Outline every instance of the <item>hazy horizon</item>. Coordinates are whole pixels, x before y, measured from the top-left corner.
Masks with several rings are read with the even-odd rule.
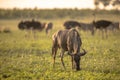
[[[81,9],[95,9],[94,0],[63,0],[65,1],[57,0],[0,0],[0,8],[5,9],[11,9],[16,8],[23,9],[28,8],[32,9],[36,8],[41,9],[56,9],[54,8],[61,9],[76,9],[74,8]],[[110,5],[105,8],[105,9],[110,10],[115,8],[111,5]],[[100,9],[104,9],[104,7],[101,3],[99,6]]]
[[[38,8],[45,9],[61,8],[71,8],[86,9],[84,8],[94,9],[95,8],[94,4],[94,0],[63,0],[65,1],[57,0],[51,0],[53,1],[49,0],[40,0],[42,1],[38,0],[0,0],[0,8],[8,9],[17,8],[23,9],[24,8],[32,8],[32,9],[36,7]]]

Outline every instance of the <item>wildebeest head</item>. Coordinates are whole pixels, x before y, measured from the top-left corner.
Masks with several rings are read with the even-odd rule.
[[[23,30],[25,25],[23,21],[22,21],[18,24],[18,28],[22,30]]]
[[[80,57],[85,55],[87,53],[83,48],[83,52],[74,54],[75,53],[71,54],[69,52],[69,55],[71,55],[73,64],[73,68],[77,69],[75,70],[80,70]]]

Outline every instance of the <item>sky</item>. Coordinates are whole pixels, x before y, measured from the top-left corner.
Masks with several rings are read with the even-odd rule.
[[[43,9],[46,8],[52,9],[53,8],[76,8],[80,9],[87,8],[94,9],[94,0],[0,0],[0,8],[10,8],[11,9],[16,7],[17,8],[22,8],[20,9],[25,8],[35,8],[35,7]]]

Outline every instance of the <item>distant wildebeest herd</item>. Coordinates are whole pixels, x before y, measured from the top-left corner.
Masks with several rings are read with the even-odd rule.
[[[75,21],[66,21],[64,24],[65,29],[76,28],[77,28],[84,31],[90,31],[93,36],[95,33],[95,31],[99,30],[102,31],[102,37],[104,37],[103,33],[104,35],[104,32],[107,38],[108,35],[107,34],[108,30],[115,31],[115,30],[119,30],[120,28],[120,22],[113,22],[106,20],[101,20],[95,21],[95,20],[91,23],[86,23]]]
[[[64,22],[63,25],[65,29],[64,30],[60,30],[56,32],[52,35],[52,42],[53,40],[52,49],[53,63],[53,67],[55,67],[55,61],[58,48],[61,49],[61,54],[60,52],[61,60],[62,64],[65,70],[65,67],[63,59],[65,51],[67,51],[68,55],[72,56],[71,57],[72,67],[72,69],[76,68],[74,69],[79,70],[81,69],[80,66],[80,62],[81,56],[83,56],[87,53],[85,49],[83,49],[83,52],[80,52],[82,43],[81,36],[79,34],[78,30],[74,29],[76,28],[84,31],[90,31],[92,35],[94,35],[96,30],[98,30],[102,31],[102,33],[106,32],[106,37],[107,35],[107,30],[116,30],[120,29],[120,23],[118,22],[114,22],[106,20],[101,20],[95,21],[95,19],[90,23],[85,23],[71,20],[67,21]],[[50,31],[53,27],[53,23],[52,22],[48,23],[42,23],[38,21],[36,21],[33,19],[30,21],[22,21],[18,24],[18,28],[21,30],[26,30],[39,31],[43,31],[41,30],[45,29],[46,34],[49,34],[49,29]]]
[[[108,30],[115,31],[115,30],[119,30],[120,28],[120,22],[114,22],[106,20],[99,20],[97,21],[93,20],[93,22],[89,23],[85,23],[72,20],[68,20],[70,21],[65,21],[63,24],[64,28],[66,29],[77,28],[84,31],[90,31],[93,36],[95,33],[95,31],[100,30],[102,33],[102,37],[104,37],[103,33],[104,34],[105,34],[107,38],[108,35],[107,34]],[[38,21],[36,21],[33,19],[30,21],[23,21],[19,22],[18,27],[20,30],[31,30],[35,32],[36,31],[42,31],[44,28],[47,35],[49,32],[53,27],[53,23],[52,22],[46,23],[42,23]]]
[[[53,27],[53,23],[52,22],[46,23],[42,23],[38,21],[36,21],[33,19],[30,21],[23,21],[19,22],[18,27],[21,31],[22,30],[30,31],[30,30],[34,32],[34,35],[36,31],[42,31],[44,28],[47,35],[48,33]]]

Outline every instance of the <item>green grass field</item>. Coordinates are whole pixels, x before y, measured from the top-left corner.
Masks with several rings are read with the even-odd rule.
[[[25,38],[25,31],[21,31],[17,29],[17,25],[20,20],[0,20],[0,25],[1,29],[7,27],[11,30],[11,33],[5,33],[1,32],[0,35],[0,80],[120,80],[120,31],[114,32],[116,33],[109,32],[109,37],[106,39],[102,39],[98,32],[95,36],[92,36],[88,31],[88,33],[81,31],[80,34],[83,42],[82,47],[86,49],[88,53],[84,56],[82,57],[81,62],[81,66],[82,70],[80,71],[76,71],[71,69],[71,57],[66,54],[65,53],[64,59],[66,70],[64,70],[61,64],[60,57],[59,58],[60,49],[58,52],[56,60],[55,68],[53,70],[52,64],[52,60],[51,51],[52,41],[51,37],[54,32],[60,29],[63,29],[62,25],[65,20],[61,19],[56,19],[58,20],[52,20],[53,24],[54,22],[54,27],[50,34],[46,36],[45,31],[39,32],[37,32],[37,39],[33,40],[32,33],[29,38]],[[85,22],[87,22],[93,19],[85,19],[84,23]],[[114,19],[114,21],[118,21],[120,19]],[[49,22],[49,20],[43,20],[44,23],[44,21]],[[81,21],[83,20],[78,20]]]

